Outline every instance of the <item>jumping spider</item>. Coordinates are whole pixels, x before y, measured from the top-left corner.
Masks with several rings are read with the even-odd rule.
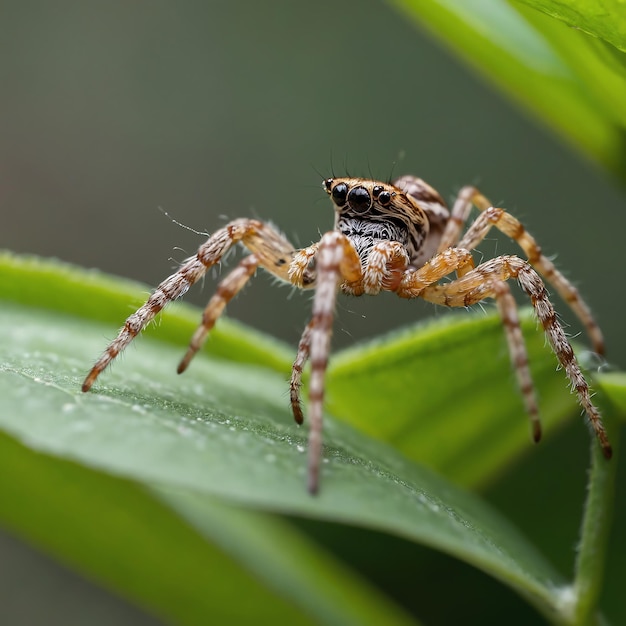
[[[598,355],[604,352],[603,336],[589,309],[571,283],[557,270],[522,224],[503,209],[494,207],[474,186],[461,189],[450,213],[439,193],[419,178],[404,176],[390,184],[362,178],[328,178],[322,184],[334,204],[335,228],[323,235],[320,241],[304,249],[295,249],[274,227],[255,219],[236,219],[214,233],[180,269],[160,284],[142,307],[132,314],[88,374],[81,388],[86,393],[99,375],[148,323],[170,302],[180,297],[238,241],[251,251],[220,283],[205,309],[202,320],[177,371],[183,373],[226,306],[260,267],[282,280],[302,289],[315,289],[312,316],[300,339],[290,381],[291,407],[297,424],[304,422],[299,398],[303,367],[310,358],[309,412],[311,424],[309,435],[308,488],[312,494],[318,491],[321,458],[324,380],[329,354],[337,289],[351,296],[372,295],[389,290],[404,298],[416,298],[451,307],[466,307],[493,297],[503,322],[512,362],[532,426],[534,441],[541,439],[539,414],[515,301],[507,281],[514,277],[530,299],[540,323],[588,418],[606,458],[613,454],[600,414],[590,399],[590,390],[549,298],[540,274],[550,283],[582,322]],[[493,226],[517,242],[528,259],[503,254],[475,266],[472,252]],[[473,205],[481,211],[477,219],[461,234]],[[440,282],[455,272],[457,276],[448,282]]]

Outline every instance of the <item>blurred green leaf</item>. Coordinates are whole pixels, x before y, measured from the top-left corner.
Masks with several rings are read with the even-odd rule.
[[[600,20],[601,9],[594,0],[559,3],[564,15],[579,10],[575,29],[563,22],[522,4],[505,0],[467,0],[463,2],[448,0],[393,0],[398,7],[433,33],[514,100],[538,117],[589,156],[622,177],[626,176],[624,164],[623,139],[626,126],[626,64],[622,53],[614,49],[608,50],[604,44],[584,32],[601,31],[608,41],[621,46],[626,28],[625,10],[615,11]],[[542,5],[543,10],[554,13],[554,3],[538,0],[527,4]],[[622,3],[606,0],[603,4],[608,9]]]
[[[372,587],[338,564],[321,548],[306,540],[288,523],[273,515],[227,505],[223,500],[167,488],[158,488],[155,493],[209,541],[214,543],[270,589],[297,606],[318,623],[343,625],[418,624],[414,619],[410,619]],[[251,619],[249,623],[263,623],[262,619]]]
[[[306,434],[292,423],[285,396],[287,385],[282,375],[268,368],[200,357],[182,378],[172,374],[181,350],[162,342],[141,340],[100,380],[91,394],[80,394],[81,377],[102,348],[104,327],[88,320],[5,302],[0,314],[1,371],[0,376],[0,428],[31,448],[144,484],[219,497],[251,507],[362,526],[387,532],[436,548],[479,567],[509,585],[547,615],[560,606],[563,582],[548,563],[506,522],[476,498],[399,455],[395,450],[329,418],[325,430],[326,447],[321,496],[312,499],[304,489]],[[169,503],[204,533],[202,508],[172,498]],[[37,286],[43,302],[57,283],[46,273]],[[466,361],[457,362],[454,376],[462,378],[472,366]],[[66,294],[74,299],[80,298],[80,282]],[[442,373],[436,356],[429,363],[429,369]],[[477,345],[482,339],[480,329],[473,335]],[[482,455],[481,442],[476,442],[475,455]]]
[[[610,43],[623,52],[626,52],[626,6],[622,0],[517,0],[560,20],[572,27],[604,40]]]
[[[169,490],[155,499],[147,490],[131,482],[64,460],[33,452],[5,435],[0,433],[0,515],[3,525],[113,590],[174,624],[202,625],[208,622],[235,624],[269,623],[296,624],[415,624],[379,594],[297,533],[288,523],[266,514],[236,509],[215,498],[192,496]],[[179,518],[191,517],[193,524]],[[180,517],[172,508],[184,512]],[[158,498],[170,501],[161,505]]]

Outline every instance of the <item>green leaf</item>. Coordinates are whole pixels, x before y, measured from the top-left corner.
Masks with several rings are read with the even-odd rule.
[[[373,437],[388,442],[409,458],[428,465],[458,484],[475,485],[489,481],[520,454],[532,451],[529,421],[511,368],[501,321],[496,317],[463,312],[379,339],[363,346],[357,346],[338,355],[331,361],[328,385],[328,406],[330,411]],[[556,370],[557,362],[530,312],[526,311],[523,323],[533,376],[537,388],[545,440],[576,411],[575,398],[569,393],[564,373]]]
[[[569,26],[580,30],[610,43],[623,52],[626,52],[626,8],[622,0],[517,0],[560,20]]]
[[[173,623],[198,626],[209,622],[235,624],[269,623],[294,624],[415,624],[378,593],[301,536],[289,524],[267,514],[239,510],[215,498],[191,496],[170,490],[154,498],[150,491],[131,482],[67,461],[34,452],[0,433],[0,520],[9,528],[114,591]],[[190,518],[190,525],[180,518]]]
[[[129,314],[145,302],[151,290],[144,285],[123,279],[110,277],[96,270],[86,271],[56,260],[45,260],[35,257],[13,255],[9,252],[0,251],[0,298],[34,307],[62,312],[110,324],[106,331],[109,336],[113,335]],[[212,355],[239,362],[259,364],[287,373],[291,370],[292,350],[277,339],[269,337],[225,317],[219,321],[204,349]],[[177,345],[187,345],[201,318],[201,313],[195,308],[178,302],[171,305],[160,316],[162,323],[158,325],[150,325],[142,334]]]
[[[607,15],[602,24],[592,19],[592,11],[598,18],[600,10],[595,0],[584,0],[558,4],[576,10],[584,4],[586,9],[580,13],[575,29],[561,21],[521,4],[504,0],[466,0],[462,2],[447,0],[393,0],[411,18],[425,26],[466,61],[515,101],[533,113],[580,150],[623,177],[623,135],[626,124],[626,113],[622,104],[626,99],[626,65],[622,53],[614,49],[608,50],[603,43],[581,31],[604,33],[609,41],[620,44],[626,25],[624,10]],[[536,1],[531,4],[546,6],[553,3]],[[604,4],[622,4],[608,0]]]
[[[0,428],[30,448],[142,484],[221,498],[256,508],[351,524],[391,533],[438,549],[474,565],[507,584],[548,616],[559,609],[565,582],[517,531],[479,500],[409,460],[385,444],[366,437],[350,427],[328,417],[325,434],[326,448],[320,497],[312,498],[305,492],[305,433],[294,425],[287,407],[285,377],[270,368],[200,357],[182,378],[172,374],[181,350],[165,343],[142,338],[98,383],[92,393],[80,394],[79,387],[84,373],[100,350],[109,325],[7,302],[0,312]],[[205,533],[205,512],[172,496],[168,504]],[[35,285],[44,303],[55,280],[48,275]],[[462,377],[469,365],[459,360],[454,375]],[[66,294],[76,299],[81,291],[79,282]],[[431,360],[430,369],[438,369],[437,359]],[[268,588],[276,583],[267,579]]]

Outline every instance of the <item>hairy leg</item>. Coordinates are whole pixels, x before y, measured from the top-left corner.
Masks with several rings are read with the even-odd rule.
[[[448,248],[434,257],[417,270],[406,272],[396,290],[397,295],[404,298],[412,298],[419,297],[427,288],[453,272],[464,275],[474,267],[473,258],[470,251],[460,248]]]
[[[302,376],[304,367],[309,357],[310,351],[310,343],[313,324],[311,320],[305,328],[298,345],[297,354],[292,367],[292,372],[290,382],[290,401],[293,415],[296,423],[302,424],[304,420],[301,404],[300,395],[300,391],[302,383]]]
[[[538,405],[530,371],[526,345],[522,333],[518,314],[517,305],[507,282],[495,280],[492,287],[494,296],[506,335],[511,363],[513,367],[524,402],[526,410],[531,422],[533,441],[538,442],[541,438],[541,428]]]
[[[215,265],[234,244],[241,241],[254,254],[257,262],[279,278],[288,281],[288,269],[294,254],[293,246],[279,233],[269,226],[258,220],[246,219],[237,219],[215,232],[198,250],[195,256],[187,259],[177,271],[162,282],[151,295],[145,304],[129,317],[117,336],[108,346],[89,372],[82,385],[82,391],[88,391],[98,377],[110,363],[148,324],[168,303],[184,295],[188,289],[202,277],[211,266]]]
[[[562,299],[569,305],[585,327],[596,353],[603,355],[605,350],[603,336],[588,307],[577,290],[542,252],[541,248],[520,222],[503,209],[493,207],[492,203],[474,186],[465,186],[459,193],[453,207],[452,213],[440,242],[439,251],[451,246],[463,247],[471,250],[478,246],[493,226],[517,242],[527,256],[529,262],[557,291]],[[469,216],[472,206],[476,206],[482,212],[461,239],[461,231]]]
[[[259,261],[255,254],[251,254],[242,259],[238,266],[227,275],[219,284],[214,295],[212,296],[203,313],[202,322],[192,337],[188,350],[178,366],[177,371],[180,375],[186,370],[192,359],[204,343],[208,334],[213,327],[227,305],[243,288],[259,266]]]
[[[497,298],[497,284],[515,277],[523,290],[529,297],[550,344],[560,363],[563,367],[580,404],[584,409],[591,425],[601,445],[604,456],[609,459],[613,453],[598,410],[591,401],[590,390],[563,329],[558,321],[556,313],[550,301],[544,284],[537,272],[525,261],[515,256],[502,256],[489,260],[450,283],[433,285],[426,288],[419,294],[425,299],[435,303],[453,307],[470,306],[487,298]]]
[[[336,296],[340,283],[344,281],[351,283],[358,282],[362,274],[361,263],[354,247],[347,237],[335,230],[325,234],[321,239],[317,256],[317,279],[311,320],[305,331],[300,344],[303,349],[299,354],[300,360],[305,359],[304,350],[308,343],[311,363],[311,374],[309,388],[309,416],[310,420],[309,443],[308,488],[311,493],[317,493],[319,486],[319,478],[322,448],[323,407],[325,374],[329,356]]]

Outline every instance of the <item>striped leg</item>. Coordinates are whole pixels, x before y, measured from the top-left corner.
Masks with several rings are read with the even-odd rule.
[[[362,276],[361,263],[355,248],[347,237],[337,231],[331,231],[322,236],[317,257],[317,280],[311,321],[305,330],[300,345],[310,344],[311,374],[309,389],[309,414],[310,420],[308,474],[308,491],[313,494],[318,491],[322,446],[323,408],[325,374],[329,357],[333,318],[337,292],[340,282],[357,283]],[[307,333],[311,336],[308,343],[306,337]]]
[[[560,363],[563,367],[580,404],[584,409],[601,446],[604,456],[609,459],[613,453],[599,412],[591,400],[590,390],[563,329],[559,323],[554,309],[549,299],[543,282],[538,274],[526,261],[514,256],[501,256],[488,261],[450,283],[433,285],[424,289],[420,295],[428,301],[454,307],[469,306],[488,298],[500,298],[499,306],[504,313],[505,327],[509,324],[512,328],[518,324],[507,320],[505,316],[510,314],[511,304],[502,299],[500,283],[516,277],[523,290],[529,297],[550,344]],[[513,349],[512,360],[516,366],[520,358],[520,362],[524,367],[524,348],[519,349],[519,343],[524,340],[514,332],[508,334],[509,342],[513,341]],[[524,384],[522,376],[518,373],[518,379]]]
[[[478,246],[493,226],[517,242],[526,255],[530,264],[556,289],[560,296],[570,307],[585,327],[596,353],[601,355],[605,352],[603,336],[588,307],[577,290],[542,252],[541,248],[520,222],[503,209],[493,207],[490,201],[474,187],[469,186],[462,189],[459,193],[440,243],[439,251],[454,245],[472,250]],[[459,242],[461,230],[468,218],[473,204],[482,212]]]
[[[515,301],[506,282],[499,280],[493,282],[493,292],[504,326],[512,362],[524,400],[527,412],[531,420],[534,440],[539,441],[541,434],[538,409],[529,369],[527,355],[519,322]],[[450,299],[450,294],[438,285],[433,284],[456,270],[458,276],[464,276],[473,271],[479,274],[481,265],[475,271],[471,252],[462,248],[448,248],[439,254],[417,271],[407,274],[397,294],[403,297],[416,297],[420,295],[427,299],[433,299],[427,294],[436,293],[436,302],[454,306]]]
[[[304,420],[301,404],[300,395],[300,390],[302,383],[302,376],[304,367],[309,357],[310,351],[310,342],[313,323],[311,320],[307,325],[300,339],[295,360],[292,367],[292,372],[290,382],[290,401],[293,415],[296,423],[302,424]]]
[[[211,298],[203,313],[202,322],[192,337],[188,350],[178,366],[177,371],[180,375],[186,370],[192,359],[204,343],[208,334],[213,327],[227,305],[243,288],[259,266],[259,261],[256,255],[252,254],[244,258],[235,269],[230,272],[218,286],[216,292]]]
[[[253,253],[257,263],[282,280],[288,281],[288,269],[294,254],[293,246],[279,233],[261,221],[249,219],[237,219],[215,232],[199,249],[195,256],[185,261],[179,270],[163,281],[150,296],[146,303],[128,318],[117,336],[108,346],[89,372],[82,385],[82,391],[87,392],[98,377],[110,363],[155,317],[168,303],[184,295],[188,289],[202,277],[211,266],[215,265],[234,244],[241,242]]]
[[[434,257],[417,270],[406,272],[396,291],[397,296],[405,298],[415,298],[423,295],[426,289],[430,288],[437,282],[455,271],[462,276],[471,271],[474,266],[473,257],[469,251],[461,248],[448,248]]]
[[[526,347],[521,328],[516,302],[507,283],[496,279],[493,283],[493,292],[506,335],[511,361],[531,424],[533,440],[537,443],[541,438],[541,426],[536,396],[530,370]]]
[[[439,246],[437,251],[440,252],[450,247],[458,246],[460,236],[466,222],[469,217],[473,204],[473,197],[476,190],[472,187],[463,187],[459,193],[453,206],[450,217],[446,224],[443,234],[440,240]]]

